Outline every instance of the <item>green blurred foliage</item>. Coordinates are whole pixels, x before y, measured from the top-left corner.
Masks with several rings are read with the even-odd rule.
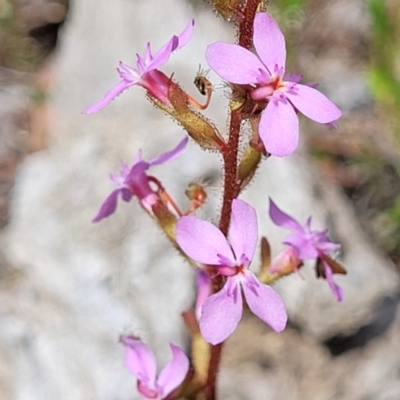
[[[379,106],[394,123],[394,132],[398,140],[400,140],[400,116],[399,112],[400,102],[400,49],[399,45],[400,35],[400,3],[397,1],[379,0],[369,0],[369,8],[372,22],[371,51],[372,59],[368,77],[371,91]]]

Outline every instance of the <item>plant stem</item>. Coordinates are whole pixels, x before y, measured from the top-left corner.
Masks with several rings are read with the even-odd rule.
[[[226,152],[223,153],[224,163],[224,186],[223,203],[219,226],[220,230],[226,235],[229,227],[231,212],[231,204],[233,199],[237,197],[240,190],[240,187],[237,181],[237,166],[238,150],[240,129],[242,116],[240,111],[232,111],[230,120],[229,135]]]
[[[240,192],[240,186],[237,179],[238,151],[239,144],[240,130],[243,117],[240,110],[231,111],[229,130],[229,137],[226,149],[223,153],[224,165],[224,186],[223,203],[219,225],[220,230],[227,236],[231,215],[231,206],[233,199],[237,198]],[[259,5],[262,0],[248,0],[244,10],[244,17],[240,23],[239,28],[239,45],[247,49],[251,49],[253,45],[253,22]],[[223,343],[211,347],[211,354],[208,371],[208,376],[205,395],[207,400],[216,400],[216,381],[219,369]],[[214,292],[220,290],[225,281],[221,280],[219,287],[214,288]],[[233,88],[233,97],[235,95]]]

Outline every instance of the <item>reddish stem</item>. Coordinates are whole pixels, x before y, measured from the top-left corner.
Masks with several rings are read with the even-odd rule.
[[[237,162],[239,138],[242,116],[240,111],[232,111],[230,120],[229,137],[226,149],[223,154],[224,162],[224,169],[225,173],[224,180],[224,186],[223,203],[219,226],[222,232],[226,235],[229,227],[231,212],[231,206],[233,199],[237,197],[239,193],[240,187],[237,181]]]
[[[224,168],[225,173],[224,178],[224,186],[223,203],[219,225],[220,230],[226,235],[229,227],[231,215],[231,206],[233,199],[237,197],[240,192],[240,186],[237,180],[238,151],[241,123],[243,118],[240,110],[231,112],[228,142],[223,150]],[[247,49],[253,48],[253,23],[257,9],[262,0],[248,0],[244,10],[244,17],[241,21],[239,27],[239,45]],[[216,381],[219,369],[223,344],[212,346],[205,395],[207,400],[216,400]],[[224,282],[221,279],[221,283],[214,288],[214,292],[220,290]],[[234,88],[232,97],[235,97]]]

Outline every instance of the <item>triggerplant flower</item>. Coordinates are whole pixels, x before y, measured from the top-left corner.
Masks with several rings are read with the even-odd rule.
[[[285,75],[286,50],[284,37],[277,24],[270,15],[264,12],[256,13],[254,21],[254,45],[258,55],[238,45],[220,42],[209,45],[206,54],[206,58],[211,68],[223,79],[233,84],[246,85],[251,85],[250,95],[253,100],[268,100],[268,104],[262,112],[259,127],[259,134],[264,144],[266,151],[272,155],[281,157],[291,154],[296,148],[298,144],[299,126],[298,118],[296,114],[297,110],[309,118],[320,123],[330,123],[338,119],[341,115],[341,111],[325,96],[310,86],[299,84],[300,76],[289,76]]]
[[[174,159],[183,151],[187,144],[188,138],[186,137],[172,150],[163,153],[150,161],[144,161],[142,158],[142,150],[139,151],[135,161],[131,167],[122,162],[120,175],[110,174],[110,179],[118,186],[106,199],[103,203],[98,213],[92,221],[97,222],[110,215],[116,211],[118,196],[121,195],[122,199],[127,202],[131,200],[133,196],[137,196],[139,200],[146,209],[150,209],[158,199],[157,195],[150,186],[149,181],[152,178],[145,174],[151,166],[159,165]]]
[[[291,246],[290,254],[292,258],[296,255],[301,261],[308,259],[317,259],[322,262],[323,270],[322,276],[326,279],[337,301],[343,300],[343,291],[333,280],[333,272],[327,257],[330,251],[338,249],[340,245],[331,242],[328,237],[327,230],[320,231],[316,231],[311,230],[311,217],[308,218],[306,224],[303,226],[292,217],[285,213],[277,207],[275,203],[270,198],[269,214],[272,221],[277,225],[292,232],[284,239],[283,243]],[[295,253],[292,252],[294,248]]]
[[[164,399],[183,382],[189,369],[189,361],[185,353],[177,346],[170,344],[172,355],[172,360],[162,369],[157,378],[157,367],[154,355],[148,346],[141,341],[132,337],[124,336],[120,339],[126,347],[125,362],[126,366],[137,379],[137,386],[139,393],[143,396],[142,399],[149,399],[160,400]]]
[[[104,98],[99,102],[87,108],[83,113],[90,114],[98,112],[106,106],[126,89],[134,85],[139,85],[146,89],[149,94],[164,104],[169,104],[168,95],[168,90],[171,80],[164,74],[156,69],[167,62],[172,53],[187,44],[192,34],[195,20],[191,20],[187,27],[177,36],[175,35],[153,56],[151,50],[150,43],[147,44],[145,55],[143,58],[137,53],[137,64],[136,69],[120,61],[117,71],[121,79],[121,81],[105,94]]]
[[[281,298],[271,287],[261,283],[253,273],[248,269],[256,248],[258,237],[258,228],[256,212],[250,205],[243,201],[235,199],[232,204],[232,218],[227,240],[222,232],[212,224],[192,216],[185,216],[179,219],[177,226],[177,242],[184,252],[194,260],[206,265],[216,266],[220,275],[227,277],[224,287],[218,292],[208,297],[203,304],[199,324],[201,332],[206,341],[215,344],[222,342],[235,330],[241,318],[243,309],[242,290],[250,310],[273,329],[278,332],[282,331],[286,326],[287,318],[285,307]]]

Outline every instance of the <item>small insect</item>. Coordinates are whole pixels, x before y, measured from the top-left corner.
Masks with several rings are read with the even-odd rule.
[[[185,214],[188,215],[192,213],[206,202],[209,192],[218,190],[217,182],[219,178],[215,171],[210,171],[208,174],[189,184],[185,193],[191,202],[191,206]]]
[[[189,95],[186,94],[187,99],[191,105],[201,110],[205,110],[208,106],[210,102],[213,90],[213,86],[206,76],[209,71],[205,71],[201,69],[201,66],[199,66],[199,69],[194,80],[194,83],[200,94],[207,97],[205,104],[200,103]]]
[[[207,79],[207,76],[209,72],[209,70],[205,71],[202,69],[200,65],[199,64],[199,69],[194,80],[194,84],[201,94],[205,96],[206,95],[211,91],[212,91],[212,86],[211,82]]]

